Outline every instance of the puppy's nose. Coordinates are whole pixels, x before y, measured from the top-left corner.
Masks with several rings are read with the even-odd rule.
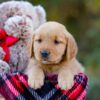
[[[41,54],[42,58],[47,58],[49,56],[49,52],[45,50],[41,51]]]

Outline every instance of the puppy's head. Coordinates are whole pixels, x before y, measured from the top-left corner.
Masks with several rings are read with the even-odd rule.
[[[48,22],[42,25],[34,32],[34,36],[33,36],[29,45],[30,45],[29,50],[30,48],[30,53],[29,51],[31,58],[33,55],[35,59],[40,62],[44,64],[55,64],[59,63],[65,59],[67,61],[68,61],[75,57],[77,53],[77,46],[75,41],[72,35],[68,32],[64,26],[56,22]]]

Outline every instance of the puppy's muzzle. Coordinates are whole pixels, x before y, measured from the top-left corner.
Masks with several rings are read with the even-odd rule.
[[[41,56],[43,59],[47,59],[49,56],[50,52],[46,50],[42,50],[44,51],[41,51]]]

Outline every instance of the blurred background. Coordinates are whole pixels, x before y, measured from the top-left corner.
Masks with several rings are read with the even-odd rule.
[[[78,56],[77,56],[79,61],[82,63],[86,70],[86,72],[89,77],[89,88],[87,98],[87,100],[100,100],[100,0],[27,0],[30,2],[34,5],[38,5],[38,4],[42,5],[45,9],[47,13],[47,20],[50,21],[50,20],[59,22],[65,25],[69,32],[72,33],[76,40],[78,44],[79,49]],[[3,2],[7,0],[5,0],[0,0],[0,2]]]

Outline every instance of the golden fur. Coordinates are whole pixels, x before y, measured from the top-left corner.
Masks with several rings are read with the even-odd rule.
[[[44,83],[44,78],[46,74],[58,74],[58,82],[59,86],[63,89],[69,89],[72,87],[73,83],[73,81],[74,75],[79,73],[80,72],[84,72],[84,71],[81,65],[77,60],[76,58],[77,52],[78,50],[77,45],[73,37],[66,29],[63,25],[56,22],[47,22],[40,26],[34,33],[34,34],[31,39],[28,47],[30,56],[30,61],[25,73],[27,74],[29,79],[28,78],[29,85],[35,89],[40,88]],[[41,53],[39,53],[43,50],[47,50],[50,54],[48,58],[44,60],[41,56]]]

